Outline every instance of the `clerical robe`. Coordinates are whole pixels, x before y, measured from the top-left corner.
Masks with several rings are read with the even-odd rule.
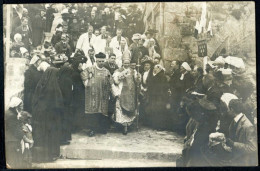
[[[60,153],[60,145],[61,123],[61,118],[64,107],[62,92],[61,92],[58,81],[58,69],[49,66],[43,74],[36,87],[34,95],[32,105],[33,103],[32,110],[32,126],[34,130],[33,135],[35,143],[34,142],[33,159],[36,161],[50,161],[54,158],[59,157]]]
[[[124,126],[128,126],[132,124],[136,116],[137,103],[136,99],[137,93],[136,85],[137,77],[137,73],[136,71],[129,68],[130,69],[119,68],[121,69],[116,70],[113,76],[114,81],[114,85],[112,85],[112,90],[113,94],[116,98],[116,102],[115,111],[114,118],[113,116],[114,121]]]
[[[94,46],[95,52],[97,54],[100,52],[105,53],[105,49],[107,41],[105,35],[100,35],[96,37],[96,40],[93,46]]]
[[[110,72],[105,68],[100,68],[95,65],[94,66],[87,68],[83,71],[82,70],[81,77],[83,82],[87,82],[87,84],[85,87],[85,112],[86,114],[90,114],[101,113],[106,116],[108,115],[108,108],[109,96],[111,87],[112,79]]]
[[[95,43],[96,36],[93,34],[92,33],[90,38],[89,33],[86,33],[82,34],[79,38],[76,46],[76,50],[77,49],[83,50],[85,55],[89,54],[88,53],[88,51]]]

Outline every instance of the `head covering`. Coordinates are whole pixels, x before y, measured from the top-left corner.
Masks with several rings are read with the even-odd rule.
[[[145,35],[149,34],[153,34],[158,33],[158,31],[153,29],[148,29],[145,33]]]
[[[18,42],[18,39],[22,39],[22,35],[18,33],[17,32],[14,36],[15,43],[16,42]]]
[[[141,63],[143,64],[148,63],[153,64],[153,62],[152,58],[146,55],[142,58]]]
[[[137,40],[141,39],[141,34],[137,33],[135,34],[133,34],[132,39],[133,40]]]
[[[62,10],[61,13],[62,14],[69,14],[69,12],[67,8],[66,8]]]
[[[116,5],[114,8],[114,9],[121,8],[121,6],[120,5]]]
[[[62,27],[58,27],[57,29],[56,27],[56,33],[58,31],[63,32],[63,31]]]
[[[23,8],[23,12],[27,12],[29,11],[25,8]]]
[[[160,54],[156,53],[154,55],[154,59],[156,59],[156,58],[160,60],[161,58]]]
[[[191,68],[187,62],[183,62],[181,66],[185,68],[187,71],[191,71]]]
[[[25,53],[29,51],[25,48],[23,47],[22,47],[20,47],[20,51],[23,56],[24,54]]]
[[[225,62],[225,61],[223,57],[222,56],[218,56],[220,57],[217,57],[213,63],[214,64],[223,64],[224,66]]]
[[[100,52],[94,56],[97,58],[104,59],[106,58],[106,55],[104,53]]]
[[[30,61],[29,65],[30,64],[35,64],[40,58],[38,55],[34,55]]]
[[[9,107],[12,108],[19,106],[22,102],[22,100],[20,98],[16,97],[12,97],[9,104]]]
[[[146,35],[142,34],[144,35],[141,35],[141,39],[144,40],[146,39]]]
[[[97,7],[93,7],[92,10],[93,11],[97,11]]]
[[[227,76],[232,75],[232,69],[228,68],[226,69],[222,68],[218,70],[221,71],[221,72],[223,76]]]
[[[130,60],[131,62],[131,55],[129,51],[125,51],[122,56],[122,60]]]
[[[229,106],[229,102],[233,99],[237,99],[239,98],[235,95],[230,93],[224,93],[221,97],[221,101],[224,102],[227,106],[228,107]]]
[[[45,7],[46,9],[50,7],[50,4],[45,4]]]
[[[109,12],[110,11],[109,8],[105,8],[104,11],[105,12]]]
[[[225,63],[226,63],[233,66],[237,68],[245,69],[245,63],[244,63],[242,58],[230,56],[229,56],[225,58],[224,59]]]

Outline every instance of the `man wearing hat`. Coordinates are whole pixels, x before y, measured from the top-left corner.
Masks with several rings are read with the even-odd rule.
[[[37,70],[37,68],[41,62],[41,57],[35,54],[32,58],[29,64],[30,64],[29,68],[25,71],[24,76],[24,109],[30,113],[32,112],[32,102],[35,89],[38,83],[41,78],[42,74],[42,72]]]
[[[138,47],[138,43],[141,38],[141,35],[138,33],[134,34],[133,33],[132,39],[133,43],[129,46],[129,50],[132,52],[134,48],[137,48]]]
[[[139,64],[140,64],[144,56],[149,55],[148,49],[145,47],[143,45],[145,41],[144,36],[143,38],[140,34],[140,39],[138,41],[137,48],[134,48],[131,53],[132,57],[131,60],[132,64],[133,62]]]
[[[158,42],[154,35],[155,34],[158,32],[157,30],[149,29],[145,32],[146,38],[146,39],[144,43],[144,46],[147,47],[148,47],[148,46],[150,39],[154,39],[155,43],[156,48],[157,46],[157,51],[155,51],[161,55],[161,50]]]
[[[101,53],[99,53],[95,55],[96,59],[96,64],[91,67],[86,68],[81,74],[81,78],[84,84],[85,88],[85,105],[86,127],[90,129],[89,136],[93,136],[96,132],[102,133],[106,133],[109,125],[108,124],[108,105],[110,92],[112,81],[112,77],[109,71],[105,68],[104,69],[104,64],[106,56],[105,54],[100,52]]]
[[[22,124],[19,120],[21,116],[21,113],[23,109],[23,103],[21,99],[17,97],[12,97],[9,104],[9,109],[5,111],[5,138],[6,158],[6,163],[8,168],[20,168],[24,167],[22,164],[22,154],[20,146],[20,143],[22,139],[24,134],[22,130]]]
[[[208,99],[203,98],[203,99],[196,100],[188,104],[187,103],[186,110],[187,113],[190,117],[188,124],[187,122],[186,131],[186,136],[184,142],[184,147],[182,151],[182,165],[179,165],[183,167],[201,166],[205,166],[205,162],[200,151],[201,147],[205,146],[208,144],[209,138],[210,133],[215,132],[216,122],[211,122],[212,118],[216,118],[216,106],[212,103],[207,100]]]

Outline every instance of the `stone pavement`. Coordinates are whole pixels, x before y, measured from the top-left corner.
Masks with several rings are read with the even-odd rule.
[[[52,163],[33,164],[33,168],[36,169],[40,168],[43,169],[62,168],[60,169],[71,168],[124,168],[149,167],[176,167],[176,162],[166,162],[150,160],[135,160],[131,159],[127,160],[112,160],[108,159],[104,160],[82,160],[64,159],[60,159]]]
[[[34,164],[34,167],[41,168],[51,168],[55,167],[68,168],[79,168],[102,167],[102,168],[111,167],[175,167],[175,163],[176,159],[181,153],[183,145],[183,136],[174,132],[164,131],[159,131],[146,128],[143,128],[138,131],[129,132],[126,136],[119,132],[112,131],[104,135],[98,134],[94,137],[88,137],[84,131],[72,135],[72,142],[68,145],[61,146],[61,154],[63,159],[60,159],[52,163],[48,163]]]

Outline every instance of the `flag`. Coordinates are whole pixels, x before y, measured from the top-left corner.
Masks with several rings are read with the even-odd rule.
[[[208,26],[207,31],[207,33],[211,36],[213,36],[212,29],[212,24],[211,26],[212,22],[210,19]]]
[[[199,22],[197,20],[196,23],[194,33],[194,37],[197,38],[198,38],[199,28]]]

